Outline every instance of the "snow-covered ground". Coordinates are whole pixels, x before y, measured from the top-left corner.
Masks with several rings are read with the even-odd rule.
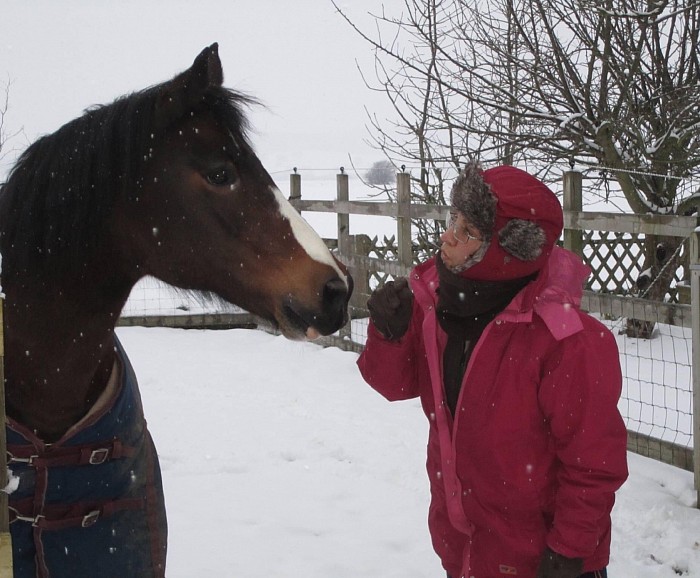
[[[323,578],[438,578],[444,575],[431,548],[427,530],[428,486],[424,469],[427,423],[417,400],[389,404],[364,383],[356,367],[354,353],[295,342],[257,330],[228,330],[224,331],[120,328],[118,332],[139,377],[148,422],[156,442],[162,464],[170,528],[168,577]],[[615,509],[610,578],[667,578],[700,576],[700,511],[693,508],[695,495],[691,473],[630,454],[630,478],[619,493]]]
[[[691,329],[656,323],[653,339],[630,338],[624,335],[625,318],[613,320],[601,319],[615,336],[620,354],[623,377],[623,388],[619,408],[629,430],[687,448],[693,448],[692,412],[692,334]],[[240,312],[240,308],[223,306],[200,301],[194,296],[176,290],[152,278],[145,278],[134,288],[123,312],[125,317],[136,317],[150,315],[170,316],[191,314]],[[352,322],[350,336],[353,342],[363,344],[367,334],[367,319],[356,319]]]

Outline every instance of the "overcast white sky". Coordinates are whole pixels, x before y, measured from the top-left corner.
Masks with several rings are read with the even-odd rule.
[[[187,67],[202,48],[218,41],[227,85],[250,93],[267,105],[252,112],[257,151],[270,172],[286,170],[294,166],[320,168],[346,165],[349,152],[360,166],[382,158],[362,141],[367,138],[365,105],[381,115],[389,112],[388,104],[380,95],[366,90],[355,61],[371,72],[373,57],[371,50],[337,14],[330,0],[260,0],[253,2],[210,0],[171,0],[166,3],[149,0],[63,0],[59,3],[35,0],[0,0],[0,89],[10,82],[10,100],[5,129],[6,135],[23,128],[25,137],[14,139],[11,144],[20,150],[40,135],[52,131],[78,115],[89,105],[109,102],[119,95],[163,81]],[[340,4],[355,18],[368,25],[367,12],[401,8],[402,0],[347,0]]]

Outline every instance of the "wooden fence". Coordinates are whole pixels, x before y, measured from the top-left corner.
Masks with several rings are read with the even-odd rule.
[[[571,171],[564,174],[563,186],[564,226],[563,245],[582,256],[593,270],[593,279],[597,279],[603,290],[583,292],[582,308],[607,320],[632,319],[655,324],[659,323],[690,332],[692,341],[688,372],[690,395],[682,398],[687,401],[686,409],[678,408],[690,421],[686,437],[693,442],[681,444],[631,429],[628,438],[628,447],[631,451],[695,472],[696,488],[700,489],[700,399],[699,372],[692,370],[700,365],[700,247],[697,217],[620,214],[582,211],[582,173]],[[417,219],[445,220],[446,208],[411,203],[410,175],[401,172],[397,176],[395,202],[349,201],[348,175],[340,173],[337,177],[337,200],[305,200],[301,194],[301,175],[290,175],[290,198],[299,212],[328,212],[337,214],[337,248],[339,256],[349,267],[356,281],[356,291],[351,304],[354,318],[366,317],[365,302],[372,288],[380,283],[382,278],[407,275],[414,264],[414,248],[412,242],[412,222]],[[633,282],[642,271],[641,244],[650,236],[661,238],[675,238],[686,244],[684,268],[679,262],[674,285],[682,289],[684,279],[691,281],[692,304],[652,301],[633,296]],[[391,216],[396,219],[395,249],[388,251],[377,238],[371,239],[366,235],[353,235],[349,227],[350,214]],[[611,250],[603,263],[599,251],[591,250],[593,231],[604,238],[606,234],[615,233],[617,242],[626,245],[615,262],[615,252]],[[357,351],[363,348],[363,341],[355,339],[351,325],[336,335],[325,339],[325,343]],[[691,301],[688,297],[680,297],[671,290],[671,301]],[[621,281],[627,284],[626,294],[622,294]],[[370,253],[383,254],[384,258],[371,257]],[[393,252],[396,258],[388,260],[385,256]],[[611,288],[610,278],[619,285]],[[602,274],[607,268],[608,276]]]
[[[700,372],[693,369],[700,367],[700,233],[695,232],[699,221],[695,217],[621,214],[582,211],[582,174],[573,171],[565,173],[563,180],[564,230],[563,245],[583,257],[593,269],[593,278],[598,284],[597,290],[585,290],[581,307],[614,325],[627,318],[662,326],[672,340],[684,339],[689,352],[684,359],[670,360],[664,351],[653,353],[654,346],[668,337],[664,334],[649,340],[639,340],[650,352],[636,368],[627,360],[640,359],[641,346],[635,344],[633,353],[621,351],[627,389],[638,388],[638,395],[629,395],[629,413],[639,410],[639,417],[628,421],[628,448],[632,451],[694,472],[696,487],[700,496]],[[407,275],[415,264],[412,225],[416,220],[427,219],[444,222],[447,208],[411,202],[411,176],[406,173],[397,173],[395,202],[351,201],[348,175],[342,172],[336,176],[337,199],[331,200],[315,200],[302,198],[301,174],[290,174],[290,200],[299,212],[334,213],[337,219],[337,237],[326,242],[349,268],[355,280],[355,291],[351,303],[352,322],[337,334],[320,340],[321,344],[337,346],[347,350],[361,351],[364,341],[361,324],[366,328],[366,301],[372,289],[388,278]],[[641,246],[650,236],[674,239],[686,265],[677,260],[673,273],[673,287],[665,302],[648,300],[631,295],[633,282],[642,271]],[[396,222],[396,236],[383,241],[350,231],[350,214],[392,217]],[[223,316],[203,316],[207,326],[251,326],[256,322],[249,314]],[[675,367],[676,383],[656,383],[654,363],[663,365],[662,373],[668,373],[667,366]],[[644,415],[662,413],[666,422],[669,414],[681,425],[656,435],[659,428],[656,417],[648,418]],[[669,390],[676,399],[673,407],[649,398],[649,391],[663,390],[664,401]],[[163,324],[152,318],[122,318],[121,324],[136,325]],[[171,326],[196,326],[195,321],[182,317],[165,323]],[[615,243],[622,247],[616,254]],[[606,247],[609,251],[601,253],[601,247]]]

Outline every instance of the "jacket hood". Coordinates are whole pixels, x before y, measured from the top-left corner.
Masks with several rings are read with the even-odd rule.
[[[466,166],[453,185],[451,193],[451,206],[479,230],[483,240],[482,249],[474,255],[473,259],[454,271],[469,279],[491,281],[507,280],[527,277],[540,270],[545,264],[562,231],[563,223],[562,208],[555,194],[540,180],[524,171],[512,166],[504,165],[483,171],[478,163],[471,162]]]
[[[534,311],[545,323],[554,337],[560,340],[581,330],[582,326],[578,311],[581,301],[585,281],[590,274],[590,268],[584,264],[578,256],[568,250],[555,246],[552,251],[548,260],[535,280],[516,296],[503,313],[506,317],[517,321],[524,315],[523,321],[531,319]]]

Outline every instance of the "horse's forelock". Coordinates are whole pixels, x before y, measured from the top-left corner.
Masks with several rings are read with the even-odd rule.
[[[250,128],[250,124],[248,118],[245,113],[244,109],[256,105],[261,104],[255,98],[240,92],[218,86],[211,86],[205,94],[204,105],[213,112],[218,121],[230,131],[236,138],[240,138],[245,142],[247,146],[250,146],[248,136]]]

